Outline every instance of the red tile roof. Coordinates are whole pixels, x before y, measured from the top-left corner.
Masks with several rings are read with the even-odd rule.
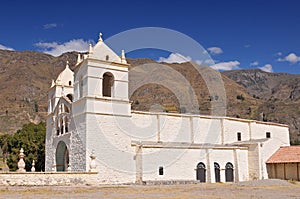
[[[283,146],[285,147],[280,147],[267,161],[267,163],[295,163],[300,162],[300,146]]]

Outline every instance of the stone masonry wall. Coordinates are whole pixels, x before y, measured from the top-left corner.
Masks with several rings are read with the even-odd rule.
[[[98,174],[93,172],[87,172],[79,173],[69,172],[71,173],[61,172],[54,173],[46,172],[40,173],[36,172],[20,173],[15,173],[10,172],[6,173],[0,173],[0,186],[6,185],[7,186],[52,186],[59,186],[82,185],[94,185],[98,184],[97,179]]]

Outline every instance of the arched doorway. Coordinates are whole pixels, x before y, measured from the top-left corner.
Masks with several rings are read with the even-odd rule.
[[[215,182],[220,182],[220,165],[219,164],[215,162],[214,164],[215,176]]]
[[[233,166],[232,163],[228,162],[225,167],[225,176],[226,182],[233,182],[234,180]]]
[[[206,182],[206,171],[205,164],[201,162],[199,163],[198,163],[196,171],[196,176],[197,180],[199,180],[201,182]]]
[[[57,146],[56,153],[56,171],[66,171],[69,163],[69,152],[66,145],[63,141],[60,141]]]

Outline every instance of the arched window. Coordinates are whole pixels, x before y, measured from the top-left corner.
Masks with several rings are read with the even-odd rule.
[[[198,163],[196,171],[196,179],[200,181],[201,182],[206,182],[206,171],[205,164],[201,162],[199,163]]]
[[[109,59],[109,55],[106,55],[106,61],[110,60]]]
[[[72,102],[73,102],[73,95],[72,94],[68,94],[66,97]]]
[[[59,136],[60,134],[59,120],[57,118],[56,120],[56,135]]]
[[[228,162],[225,167],[225,176],[226,182],[233,182],[234,180],[233,166],[232,163]]]
[[[64,126],[63,119],[61,119],[60,122],[60,129],[61,127],[60,133],[63,134],[64,132]]]
[[[69,81],[69,86],[73,85],[72,84],[72,81]]]
[[[69,118],[65,117],[65,133],[68,133],[69,131],[68,127],[69,123],[68,119]]]
[[[215,162],[214,164],[215,176],[215,182],[220,182],[220,165],[219,164]]]
[[[113,86],[114,82],[114,78],[112,74],[107,72],[108,73],[104,73],[103,77],[102,90],[102,95],[106,97],[111,97],[112,95]]]

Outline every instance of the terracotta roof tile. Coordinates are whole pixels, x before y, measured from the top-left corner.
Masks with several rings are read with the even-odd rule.
[[[300,146],[283,146],[285,147],[280,147],[267,161],[267,163],[295,163],[300,162]]]

